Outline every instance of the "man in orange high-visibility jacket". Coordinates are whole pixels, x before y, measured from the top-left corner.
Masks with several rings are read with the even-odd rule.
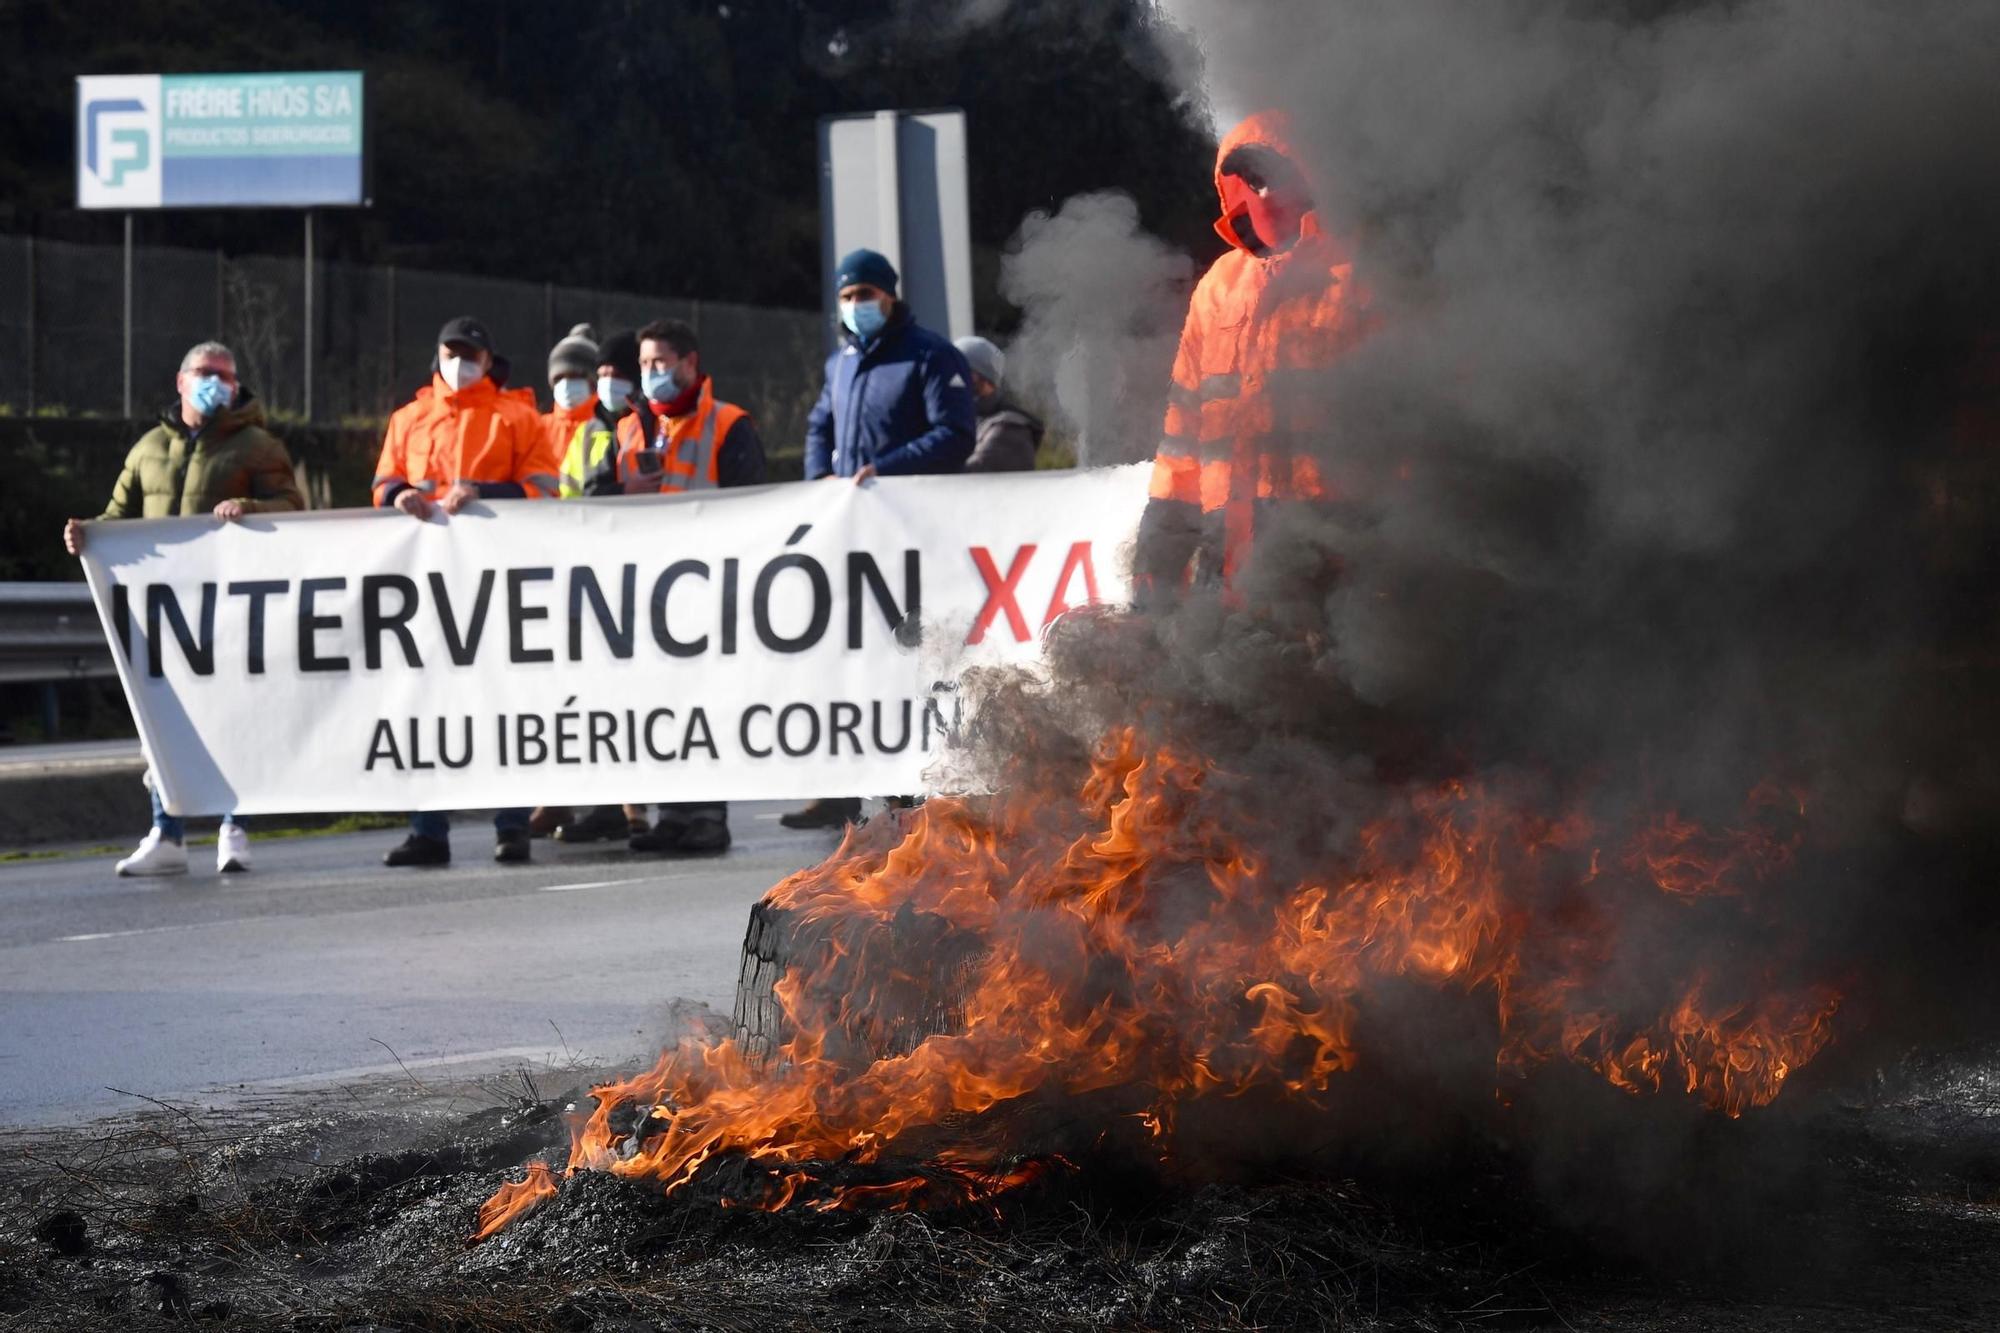
[[[501,389],[488,374],[495,357],[483,321],[460,316],[440,330],[436,369],[429,384],[390,418],[373,485],[375,504],[425,515],[433,499],[451,514],[473,499],[532,498],[556,495],[559,483],[532,392]]]
[[[700,344],[692,327],[678,320],[657,320],[638,331],[641,387],[651,414],[632,412],[617,422],[618,468],[626,492],[674,492],[761,484],[765,479],[765,448],[747,411],[715,396],[712,379],[702,369]]]
[[[556,468],[531,391],[502,389],[492,379],[495,353],[483,321],[461,316],[445,324],[438,335],[437,366],[430,383],[390,418],[374,482],[375,505],[397,508],[419,519],[429,518],[433,502],[449,516],[476,499],[538,498],[558,493]],[[411,835],[384,857],[391,866],[441,865],[450,862],[449,815],[428,810],[411,815]],[[497,814],[495,859],[506,864],[529,860],[528,808],[502,810]]]
[[[1260,509],[1273,503],[1332,499],[1312,451],[1327,430],[1323,393],[1313,381],[1357,339],[1363,314],[1345,249],[1322,231],[1311,189],[1293,157],[1282,112],[1253,114],[1219,145],[1214,179],[1222,212],[1215,228],[1232,247],[1204,275],[1193,294],[1175,360],[1163,440],[1158,451],[1138,546],[1136,571],[1142,597],[1169,591],[1189,582],[1232,584],[1248,552]]]
[[[716,397],[712,380],[704,371],[698,338],[691,326],[676,320],[657,320],[638,331],[640,387],[650,411],[627,413],[616,421],[616,468],[624,490],[673,493],[761,484],[766,478],[765,448],[747,411]],[[731,842],[725,802],[696,801],[662,804],[652,829],[632,834],[627,843],[633,851],[705,856],[725,851]]]

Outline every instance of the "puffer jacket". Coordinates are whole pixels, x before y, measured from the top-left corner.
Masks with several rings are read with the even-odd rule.
[[[248,391],[241,391],[236,402],[215,415],[194,437],[181,417],[178,399],[164,410],[160,422],[132,445],[105,511],[98,517],[106,519],[205,515],[225,500],[241,500],[247,512],[286,512],[307,509],[286,446],[265,429],[265,411]]]
[[[973,452],[962,469],[968,473],[1032,470],[1044,431],[1042,421],[996,395],[992,399],[979,405],[976,444]]]
[[[827,359],[823,390],[808,419],[805,470],[807,480],[829,475],[852,476],[871,463],[881,476],[958,472],[974,447],[975,417],[968,366],[952,342],[915,323],[906,304],[898,301],[887,325],[868,343],[844,332],[842,348]]]

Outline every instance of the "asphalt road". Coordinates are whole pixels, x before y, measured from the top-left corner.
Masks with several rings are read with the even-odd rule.
[[[681,997],[729,1010],[749,906],[776,881],[831,851],[836,835],[782,830],[777,802],[733,806],[734,847],[722,858],[682,861],[632,855],[621,846],[570,848],[538,839],[531,866],[494,865],[490,824],[458,819],[453,867],[390,871],[379,858],[402,834],[390,831],[254,841],[251,874],[217,877],[210,847],[191,847],[191,874],[170,880],[118,880],[109,857],[80,857],[0,864],[0,1125],[42,1125],[135,1109],[131,1095],[215,1104],[240,1096],[396,1072],[582,1058],[616,1062],[651,1055],[666,1035],[668,1002]]]

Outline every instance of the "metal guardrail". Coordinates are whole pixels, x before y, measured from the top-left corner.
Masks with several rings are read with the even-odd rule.
[[[85,583],[0,582],[0,683],[44,683],[78,679],[99,679],[115,677],[114,661],[88,590]]]

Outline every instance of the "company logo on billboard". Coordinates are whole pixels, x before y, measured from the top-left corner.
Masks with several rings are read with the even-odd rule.
[[[86,165],[89,172],[107,187],[115,189],[123,184],[128,174],[145,172],[153,161],[148,107],[135,97],[93,99],[85,108]]]

